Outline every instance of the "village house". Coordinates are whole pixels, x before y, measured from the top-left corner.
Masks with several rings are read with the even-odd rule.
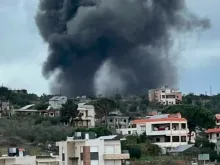
[[[164,105],[173,105],[178,104],[182,102],[182,93],[177,89],[170,88],[167,86],[163,86],[162,88],[154,89],[150,89],[148,92],[148,97],[150,102],[156,102],[160,103]]]
[[[215,117],[215,128],[211,128],[206,130],[205,133],[206,133],[208,138],[210,142],[217,143],[218,141],[219,138],[220,140],[220,114],[216,114]]]
[[[39,115],[46,117],[56,117],[60,115],[59,111],[57,110],[51,109],[47,109],[45,110],[39,110]]]
[[[220,137],[220,128],[212,128],[205,131],[206,135],[207,134],[209,141],[213,143],[217,143],[217,141]]]
[[[103,117],[102,121],[103,119],[103,123],[106,123],[108,128],[111,129],[117,129],[124,128],[128,128],[129,124],[129,117],[123,116],[123,114],[119,111],[115,111],[111,112],[107,115],[109,116]]]
[[[12,115],[16,114],[17,115],[21,114],[24,115],[33,115],[38,114],[38,110],[35,109],[35,104],[29,104],[31,105],[27,105],[19,109],[15,109],[12,111]]]
[[[74,136],[72,137],[67,137],[66,141],[57,142],[56,144],[59,148],[59,161],[60,159],[59,165],[68,165],[72,164],[77,165],[83,165],[81,164],[88,165],[121,165],[123,160],[128,160],[130,157],[129,153],[122,153],[121,150],[121,142],[117,135],[106,136],[102,136],[98,138],[97,139],[94,133],[86,133],[76,132]]]
[[[95,127],[95,107],[92,105],[86,105],[86,103],[80,103],[78,104],[78,108],[77,110],[79,111],[77,117],[73,119],[73,123],[74,127],[91,128]]]
[[[8,101],[3,101],[1,102],[0,103],[0,117],[4,115],[10,115],[11,111],[10,113],[10,102]]]
[[[49,104],[51,107],[52,108],[57,110],[61,108],[63,104],[65,104],[67,101],[67,97],[65,96],[55,96],[50,99],[49,100]]]
[[[144,133],[149,137],[153,143],[163,148],[173,148],[182,145],[186,145],[188,144],[189,136],[188,134],[189,132],[187,124],[187,120],[184,118],[182,118],[180,113],[176,113],[178,114],[167,114],[151,116],[145,119],[139,119],[131,121],[129,128],[121,129],[117,129],[117,132],[123,135],[130,135],[135,134],[140,135]],[[191,137],[191,142],[195,142],[195,136],[197,136],[193,133]]]

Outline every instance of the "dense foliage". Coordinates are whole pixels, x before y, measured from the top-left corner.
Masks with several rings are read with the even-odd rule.
[[[78,107],[77,103],[76,105],[73,100],[67,100],[66,104],[63,104],[61,109],[60,112],[61,122],[64,123],[69,123],[69,121],[72,125],[73,121],[73,117],[74,119],[77,115],[78,113],[77,109]]]
[[[209,110],[202,107],[197,106],[195,105],[191,105],[183,104],[181,105],[176,105],[168,107],[167,109],[162,112],[165,113],[181,113],[182,117],[186,118],[188,123],[188,127],[190,132],[189,133],[191,136],[191,132],[194,131],[195,131],[196,127],[207,129],[208,128],[212,128],[215,126],[215,122],[213,113]],[[190,142],[190,139],[189,140]]]
[[[130,154],[131,158],[138,159],[142,156],[148,156],[146,155],[154,156],[159,155],[161,152],[161,150],[159,146],[151,143],[148,139],[145,132],[141,136],[137,136],[131,135],[133,136],[128,136],[127,135],[126,140],[122,141],[122,150],[128,150]]]

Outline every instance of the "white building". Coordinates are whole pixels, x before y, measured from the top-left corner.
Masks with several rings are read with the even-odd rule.
[[[217,139],[220,139],[220,114],[216,114],[215,117],[215,122],[216,128],[211,128],[205,131],[208,136],[209,141],[215,143],[216,143],[220,140]]]
[[[153,143],[163,148],[173,148],[181,145],[185,145],[188,144],[188,133],[189,131],[187,125],[187,121],[186,119],[181,117],[181,114],[177,113],[179,114],[172,114],[156,115],[149,118],[144,119],[134,120],[131,123],[130,128],[124,129],[117,129],[117,132],[126,135],[138,134],[139,135],[143,134],[145,132],[148,137],[150,138]],[[191,142],[195,142],[195,133],[191,138]]]
[[[76,118],[75,118],[73,123],[75,127],[78,127],[91,128],[95,127],[95,109],[93,105],[84,105],[87,103],[79,103],[78,105],[78,109],[77,109],[79,112]]]
[[[72,137],[67,137],[66,141],[57,142],[56,145],[59,146],[59,158],[60,160],[59,165],[121,165],[122,161],[130,158],[130,156],[127,152],[126,154],[121,153],[121,141],[116,139],[117,135],[107,136],[103,136],[95,139],[91,139],[89,135],[90,134],[85,134],[84,138],[82,133],[78,132]]]
[[[219,139],[220,137],[220,128],[212,128],[210,129],[209,129],[205,131],[208,136],[209,141],[213,143],[217,143],[217,139]]]
[[[63,103],[64,105],[67,101],[67,97],[65,96],[56,96],[52,97],[49,101],[49,105],[54,109],[60,109],[62,106]]]

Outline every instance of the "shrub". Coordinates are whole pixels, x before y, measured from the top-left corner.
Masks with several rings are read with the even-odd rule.
[[[136,146],[137,147],[134,146],[129,149],[130,157],[134,159],[140,159],[141,155],[142,155],[140,147]]]

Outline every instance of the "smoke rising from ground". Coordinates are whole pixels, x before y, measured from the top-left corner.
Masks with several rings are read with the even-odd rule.
[[[36,18],[36,23],[44,40],[49,43],[49,54],[45,62],[43,69],[43,75],[48,78],[58,71],[59,73],[56,77],[56,83],[61,85],[63,94],[70,96],[83,95],[92,95],[96,93],[112,94],[119,90],[125,93],[133,94],[141,92],[145,89],[157,87],[166,83],[170,85],[175,84],[177,79],[175,65],[175,61],[170,54],[170,48],[172,45],[172,32],[179,33],[183,33],[201,28],[205,28],[209,27],[209,21],[205,19],[201,19],[186,9],[185,0],[40,0]],[[58,89],[53,88],[55,92]]]

